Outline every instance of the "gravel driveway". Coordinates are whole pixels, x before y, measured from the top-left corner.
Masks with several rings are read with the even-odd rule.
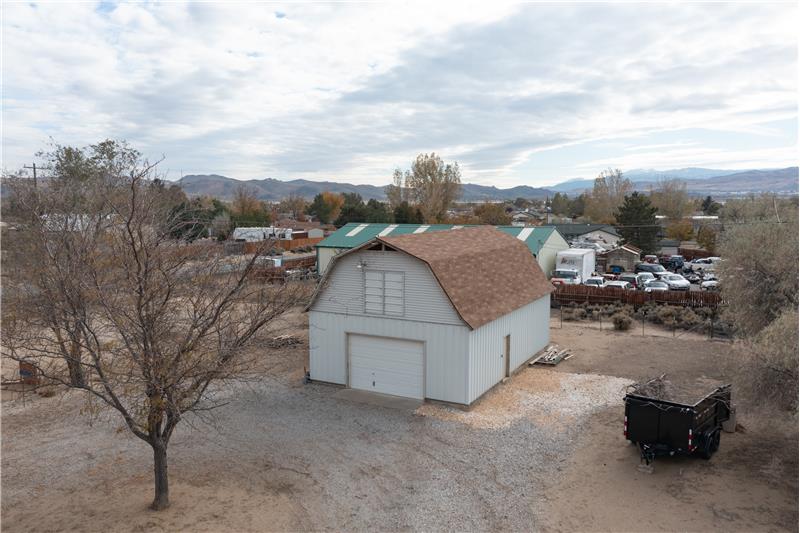
[[[202,423],[182,426],[170,446],[172,483],[189,482],[199,486],[224,482],[244,490],[248,498],[270,493],[283,494],[293,507],[292,521],[279,527],[296,529],[373,530],[528,530],[537,528],[543,493],[557,479],[580,426],[593,411],[619,401],[626,380],[602,376],[567,374],[541,368],[527,368],[491,392],[469,412],[430,403],[415,410],[380,407],[340,399],[337,387],[320,384],[301,385],[297,379],[266,380],[229,390],[229,404],[215,412],[215,429],[211,431]],[[6,405],[3,450],[3,509],[7,511],[50,491],[71,494],[80,490],[88,471],[94,469],[107,485],[124,476],[137,476],[146,488],[152,463],[147,446],[123,432],[114,432],[119,423],[101,423],[75,432],[78,416],[53,416],[29,436],[20,427],[15,415],[30,417],[35,414],[11,403]],[[252,529],[270,529],[270,524],[252,523]],[[4,525],[13,525],[14,516],[6,514]],[[54,398],[37,400],[41,409]],[[75,402],[67,399],[61,409]]]

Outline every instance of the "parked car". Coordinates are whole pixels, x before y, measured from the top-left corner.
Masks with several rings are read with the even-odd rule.
[[[668,291],[670,286],[665,282],[660,280],[654,280],[646,284],[645,288],[645,292]]]
[[[637,276],[637,289],[644,289],[647,283],[657,278],[651,273],[649,272],[641,272],[635,276]]]
[[[691,283],[699,283],[702,281],[702,277],[697,273],[694,272],[690,270],[690,273],[684,274],[684,277]]]
[[[695,259],[690,263],[692,270],[697,271],[710,271],[714,270],[717,264],[721,259],[718,257],[709,257],[707,258],[699,258]]]
[[[664,273],[669,272],[661,265],[644,262],[636,264],[634,271],[636,273],[644,272],[648,272],[656,275],[659,273]]]
[[[602,277],[591,277],[584,281],[584,285],[598,287],[602,287],[606,284],[606,280]]]
[[[672,270],[676,272],[683,269],[685,262],[683,255],[672,255],[668,257],[664,265],[667,269]]]
[[[622,281],[618,280],[619,281],[611,281],[606,283],[605,287],[607,287],[620,288],[625,290],[629,290],[633,289],[633,288],[630,283],[626,281]]]
[[[681,290],[686,291],[690,290],[690,282],[682,276],[678,274],[669,274],[661,278],[661,280],[668,284],[670,290]]]
[[[714,291],[719,290],[719,284],[718,280],[710,280],[706,281],[703,281],[700,285],[701,290]]]
[[[652,264],[658,264],[658,259],[656,255],[645,255],[643,259],[644,262]]]
[[[641,288],[639,280],[638,275],[634,273],[624,273],[618,276],[618,281],[624,281],[629,283],[633,289],[637,289]]]

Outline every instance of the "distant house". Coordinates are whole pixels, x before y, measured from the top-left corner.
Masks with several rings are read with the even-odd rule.
[[[624,272],[631,272],[635,269],[635,265],[641,261],[641,249],[629,244],[626,244],[607,252],[598,258],[598,263],[604,262],[604,271],[611,272],[613,267],[618,267]]]
[[[550,294],[553,288],[522,240],[489,225],[432,232],[406,232],[393,236],[377,234],[333,257],[307,309],[309,316],[309,359],[311,379],[384,394],[469,405],[524,364],[549,343]]]
[[[573,224],[545,224],[542,226],[552,227],[556,228],[569,242],[577,241],[594,242],[609,248],[615,247],[619,245],[621,237],[613,226],[604,224]]]
[[[457,229],[465,227],[475,227],[468,225],[436,224],[347,223],[316,245],[318,273],[323,273],[332,259],[337,255],[355,247],[359,246],[373,238],[411,234],[418,234]],[[526,244],[529,250],[538,261],[541,269],[548,275],[554,270],[556,254],[560,251],[569,248],[569,244],[555,227],[533,227],[496,226],[497,229],[518,239]],[[483,257],[487,261],[491,262],[495,259],[476,244],[470,247],[470,252]]]

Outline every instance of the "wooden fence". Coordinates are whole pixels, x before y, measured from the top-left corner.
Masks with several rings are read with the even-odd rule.
[[[581,285],[556,285],[551,297],[552,301],[557,305],[572,303],[595,303],[606,304],[618,302],[638,307],[650,302],[662,304],[678,305],[688,307],[716,307],[723,303],[720,295],[716,292],[702,291],[660,291],[648,292],[636,290],[629,290],[613,287],[593,287]]]

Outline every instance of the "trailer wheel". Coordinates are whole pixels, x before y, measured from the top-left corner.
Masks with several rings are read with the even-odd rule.
[[[700,455],[703,459],[708,460],[712,457],[713,453],[718,449],[720,437],[718,429],[712,432],[705,435],[703,441],[703,445],[700,451]]]
[[[718,451],[720,445],[721,435],[721,430],[717,429],[712,436],[712,453]]]

